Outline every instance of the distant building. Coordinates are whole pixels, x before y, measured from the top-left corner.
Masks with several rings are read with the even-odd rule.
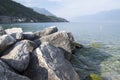
[[[12,16],[11,21],[14,23],[21,23],[26,21],[26,18],[13,17]]]
[[[0,23],[21,23],[26,21],[26,18],[13,17],[5,16],[0,16]]]
[[[7,16],[0,16],[0,23],[11,23],[11,17]]]

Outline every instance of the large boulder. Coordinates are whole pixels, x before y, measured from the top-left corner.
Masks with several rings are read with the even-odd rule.
[[[0,36],[0,52],[1,52],[7,48],[11,45],[15,43],[16,41],[12,36],[8,35],[2,35],[4,36]],[[0,55],[2,55],[1,53]]]
[[[33,50],[35,47],[35,46],[34,42],[28,41],[29,40],[25,40],[18,42],[11,48],[13,49],[9,48],[11,49],[9,50],[4,53],[5,55],[1,57],[2,60],[8,64],[17,71],[21,72],[25,70],[28,66],[30,58],[30,54]]]
[[[71,33],[69,33],[62,31],[64,32],[57,32],[53,34],[46,36],[44,36],[40,38],[35,40],[35,42],[39,45],[44,42],[48,42],[55,46],[56,47],[60,47],[60,48],[65,50],[66,51],[66,55],[65,53],[67,59],[69,60],[71,56],[72,52],[72,48],[74,39]]]
[[[8,34],[17,33],[23,33],[23,32],[22,28],[13,28],[9,29],[7,29],[4,31]]]
[[[48,72],[46,68],[42,67],[39,65],[39,61],[38,57],[36,53],[31,53],[30,56],[30,62],[28,68],[27,67],[26,72],[25,70],[23,74],[28,77],[32,80],[48,80]]]
[[[5,32],[13,37],[17,40],[22,40],[23,38],[23,33],[22,35],[23,31],[22,28],[12,28],[10,29],[6,29]]]
[[[22,76],[18,74],[17,74],[11,70],[11,68],[6,64],[2,61],[0,59],[0,80],[30,80],[30,79],[24,76]],[[15,65],[16,65],[16,64],[15,63]]]
[[[34,33],[37,37],[41,37],[44,36],[49,35],[58,31],[57,27],[56,26],[52,26],[52,27],[47,28],[41,31],[36,32]]]
[[[36,61],[34,58],[33,61],[34,59],[33,63],[30,64],[32,65],[28,65],[32,67],[28,67],[28,69],[25,73],[25,75],[29,77],[30,79],[35,80],[80,80],[79,76],[77,74],[74,70],[72,66],[64,57],[63,51],[60,49],[53,46],[46,42],[44,43],[40,46],[40,47],[35,50],[32,57],[36,57]],[[41,79],[42,76],[45,76],[46,75],[46,78],[42,79],[44,78]],[[37,63],[37,67],[33,65],[36,63]],[[33,75],[38,74],[35,76]],[[46,74],[42,74],[43,73],[44,73]]]
[[[4,35],[5,33],[4,29],[0,26],[0,36]]]

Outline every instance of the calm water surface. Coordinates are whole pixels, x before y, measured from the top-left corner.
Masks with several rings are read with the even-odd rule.
[[[120,22],[116,22],[112,23],[108,22],[106,23],[23,23],[11,24],[7,24],[3,25],[5,24],[1,25],[5,28],[15,27],[19,27],[23,28],[24,31],[29,31],[27,32],[34,31],[38,31],[50,26],[57,26],[60,31],[64,30],[70,32],[72,32],[76,40],[82,43],[94,42],[94,41],[106,43],[112,43],[117,44],[115,43],[119,44],[120,42]]]
[[[81,54],[77,54],[73,55],[77,58],[76,60],[82,65],[75,64],[77,63],[72,62],[73,66],[78,69],[78,73],[83,76],[80,78],[83,78],[90,73],[97,73],[101,75],[106,80],[120,80],[120,22],[105,22],[99,23],[101,22],[97,22],[93,23],[26,23],[8,24],[2,24],[3,28],[17,27],[21,27],[23,30],[28,32],[33,31],[38,31],[50,26],[57,26],[60,32],[61,31],[66,31],[71,32],[74,36],[76,41],[86,46],[86,49],[80,50],[85,54],[79,53]],[[87,64],[84,64],[85,63]]]

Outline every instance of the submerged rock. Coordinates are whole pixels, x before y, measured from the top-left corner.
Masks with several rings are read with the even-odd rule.
[[[66,55],[65,53],[67,59],[69,60],[71,56],[72,52],[72,48],[74,39],[71,33],[63,32],[56,32],[56,33],[46,36],[44,36],[34,41],[39,45],[44,42],[48,42],[54,46],[57,47],[59,47],[65,50],[66,51]]]
[[[83,45],[76,42],[73,42],[72,51],[73,55],[74,54],[79,50],[83,48]]]
[[[7,53],[5,55],[1,57],[1,59],[11,66],[11,67],[20,72],[24,71],[28,66],[30,58],[30,51],[31,53],[34,48],[34,43],[30,41],[26,40],[24,40],[19,42],[18,42],[13,46],[11,50],[5,52]]]
[[[47,28],[41,31],[36,32],[34,33],[37,37],[41,37],[44,36],[49,35],[58,31],[57,27],[56,26],[52,26],[52,27]]]
[[[75,49],[79,49],[83,48],[83,45],[76,42],[73,42],[73,51]]]
[[[64,57],[63,51],[60,49],[53,46],[46,42],[44,43],[40,46],[40,47],[35,50],[33,54],[35,55],[33,56],[37,58],[36,60],[38,61],[33,61],[35,62],[29,66],[34,66],[32,67],[31,67],[27,70],[29,71],[26,71],[25,75],[29,77],[33,80],[80,80],[79,76],[77,74],[74,70],[72,66]],[[41,79],[42,77],[41,78],[42,74],[44,77],[46,74],[46,79]],[[38,64],[35,69],[34,63],[39,63]],[[31,76],[35,74],[36,74],[38,75],[35,76]],[[41,69],[37,66],[43,67]],[[32,73],[29,76],[29,74],[31,71]],[[43,70],[41,71],[45,71],[43,72],[41,72],[40,69]],[[45,73],[44,75],[41,73]],[[42,69],[43,68],[44,68],[44,70]]]
[[[93,42],[95,43],[91,43],[89,46],[89,47],[96,48],[102,48],[104,45],[103,44],[98,42]]]
[[[8,34],[17,33],[23,33],[23,32],[22,28],[13,28],[9,29],[7,29],[4,31]]]
[[[10,46],[11,45],[15,43],[16,41],[12,36],[8,35],[2,35],[4,36],[0,36],[0,52],[4,50]],[[0,55],[2,55],[1,53]]]
[[[22,76],[18,74],[16,74],[16,73],[12,71],[10,67],[0,60],[0,80],[30,80],[30,79],[24,76]]]
[[[83,80],[103,80],[103,78],[96,74],[92,73]]]

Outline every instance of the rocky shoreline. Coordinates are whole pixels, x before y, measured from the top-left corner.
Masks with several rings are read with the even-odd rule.
[[[0,80],[80,80],[80,79],[78,75],[74,69],[69,61],[71,57],[72,51],[74,47],[73,48],[74,39],[71,33],[65,32],[66,31],[58,32],[58,31],[57,27],[50,27],[41,31],[35,32],[22,32],[24,31],[20,28],[14,28],[3,30],[1,27],[0,32],[0,74]]]
[[[58,31],[58,28],[55,26],[51,27],[49,27],[39,31],[35,32],[23,32],[22,28],[12,28],[4,30],[1,26],[0,29],[0,80],[103,80],[98,74],[90,73],[86,71],[84,72],[79,69],[81,68],[77,68],[75,67],[80,67],[84,69],[85,71],[88,67],[82,66],[83,64],[79,62],[79,56],[74,57],[76,56],[74,55],[81,54],[82,54],[82,52],[78,53],[81,49],[84,49],[84,46],[76,42],[75,41],[73,36],[72,33],[63,31]],[[89,64],[89,60],[88,63],[85,64]],[[90,67],[88,68],[89,70],[90,68]]]

